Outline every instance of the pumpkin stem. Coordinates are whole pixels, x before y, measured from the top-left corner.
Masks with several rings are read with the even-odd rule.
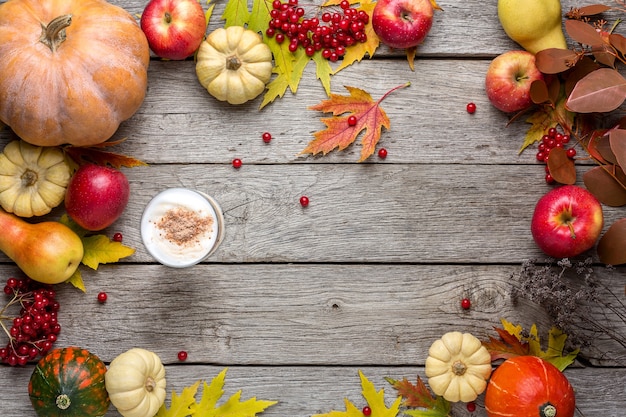
[[[455,375],[459,376],[463,375],[466,371],[467,367],[464,363],[460,361],[457,361],[452,364],[452,370]]]
[[[67,14],[56,17],[46,25],[41,22],[42,30],[42,34],[38,40],[50,48],[52,52],[55,52],[60,44],[66,39],[66,33],[65,29],[72,23],[72,14]]]
[[[37,173],[31,169],[27,169],[20,177],[24,186],[28,187],[33,186],[37,183],[38,177]]]
[[[71,403],[71,400],[67,394],[61,394],[56,397],[56,398],[55,402],[58,408],[62,410],[65,410],[70,407]]]
[[[235,71],[239,69],[240,68],[242,64],[240,60],[236,55],[232,55],[226,59],[226,69]]]
[[[556,417],[557,413],[557,410],[555,406],[548,402],[543,405],[539,407],[540,415],[542,417]]]
[[[145,385],[146,391],[151,392],[156,388],[156,381],[150,376],[148,376],[145,382]]]

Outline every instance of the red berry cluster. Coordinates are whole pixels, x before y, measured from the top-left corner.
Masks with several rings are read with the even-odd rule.
[[[280,44],[288,40],[290,52],[296,52],[298,48],[303,47],[307,56],[313,56],[317,51],[321,51],[322,57],[331,61],[335,62],[346,53],[346,48],[359,42],[367,42],[367,36],[365,32],[365,27],[369,21],[369,16],[365,11],[356,9],[351,7],[349,0],[342,0],[339,5],[342,12],[323,12],[320,17],[305,18],[306,11],[298,5],[298,0],[288,0],[285,4],[280,0],[273,0],[272,7],[270,14],[271,19],[266,32],[266,36],[274,39]]]
[[[27,278],[23,279],[9,278],[4,288],[4,293],[12,298],[0,312],[0,320],[6,320],[5,311],[11,306],[19,303],[21,307],[20,316],[13,318],[11,326],[8,331],[6,326],[2,325],[10,338],[5,348],[0,348],[0,361],[9,364],[10,366],[23,365],[39,356],[44,356],[49,352],[56,341],[61,329],[57,316],[60,305],[55,299],[56,293],[51,286],[41,284]]]
[[[550,173],[548,165],[547,166],[550,151],[556,147],[560,147],[566,149],[566,153],[569,158],[574,159],[576,155],[576,150],[573,148],[568,148],[564,147],[570,142],[570,135],[559,133],[556,128],[549,128],[546,134],[544,134],[541,141],[538,146],[538,150],[536,156],[537,160],[546,164],[545,168],[546,172],[545,180],[549,184],[553,184],[555,181]]]

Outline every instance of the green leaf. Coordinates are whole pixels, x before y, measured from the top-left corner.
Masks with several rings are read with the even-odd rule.
[[[123,258],[133,255],[135,250],[118,242],[113,241],[103,235],[93,235],[91,236],[85,236],[81,237],[84,248],[84,253],[82,261],[83,264],[97,271],[99,264],[113,263],[118,261]]]
[[[313,59],[316,64],[316,76],[320,81],[324,89],[327,96],[331,96],[331,88],[330,84],[331,80],[331,76],[334,73],[329,61],[322,57],[321,53],[317,53],[313,55]]]
[[[226,4],[225,9],[223,13],[222,18],[225,22],[224,27],[235,26],[245,26],[250,18],[250,13],[248,9],[248,4],[247,0],[229,0]]]
[[[254,0],[252,4],[252,8],[247,24],[249,29],[258,33],[262,33],[265,38],[265,30],[267,29],[270,18],[270,11],[272,8],[272,0]]]

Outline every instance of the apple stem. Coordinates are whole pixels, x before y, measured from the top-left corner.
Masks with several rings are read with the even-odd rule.
[[[55,18],[46,25],[42,23],[42,32],[39,41],[41,42],[50,48],[52,52],[55,52],[61,43],[65,41],[66,37],[66,33],[65,29],[72,23],[72,15],[67,13],[66,15],[62,15]]]
[[[571,237],[572,239],[576,239],[576,236],[575,232],[574,227],[571,221],[569,221],[568,220],[567,225],[570,231]]]

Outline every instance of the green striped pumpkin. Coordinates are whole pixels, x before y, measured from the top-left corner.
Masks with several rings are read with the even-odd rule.
[[[38,416],[43,417],[94,417],[104,415],[108,409],[110,402],[105,386],[105,378],[106,366],[98,357],[87,350],[76,347],[69,347],[52,350],[40,360],[33,371],[29,382],[28,389],[31,402]]]

